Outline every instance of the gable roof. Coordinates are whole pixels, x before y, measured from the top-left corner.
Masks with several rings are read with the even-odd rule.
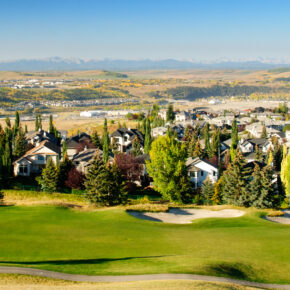
[[[197,168],[197,166],[196,165],[201,162],[203,162],[216,169],[218,169],[218,167],[214,164],[206,160],[199,158],[200,157],[195,158],[189,157],[186,161],[186,166],[189,168]]]
[[[83,141],[87,140],[91,140],[91,136],[83,132],[79,133],[81,134],[75,135],[73,136],[68,139],[66,143],[68,149],[75,149],[78,144]]]
[[[16,163],[25,158],[26,159],[30,162],[33,161],[28,157],[31,155],[37,155],[37,151],[42,148],[45,147],[49,149],[55,153],[51,155],[58,155],[60,152],[60,150],[58,146],[57,146],[53,143],[47,140],[44,140],[37,146],[33,148],[28,151],[22,156],[15,161],[13,162]]]
[[[144,141],[144,135],[137,129],[119,128],[111,134],[111,137],[122,137],[126,134],[130,135],[129,136],[129,140],[131,140],[132,141],[136,136],[142,144]]]

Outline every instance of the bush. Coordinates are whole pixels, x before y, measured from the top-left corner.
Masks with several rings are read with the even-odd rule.
[[[129,211],[147,212],[167,212],[168,210],[168,205],[164,204],[160,204],[146,203],[145,204],[141,203],[140,204],[136,204],[127,206],[126,210]]]
[[[1,190],[0,192],[0,205],[3,204],[4,198],[4,194]]]

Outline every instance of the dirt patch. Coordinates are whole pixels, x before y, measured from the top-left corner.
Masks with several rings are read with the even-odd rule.
[[[232,209],[225,209],[218,211],[214,211],[202,209],[183,209],[173,208],[165,213],[161,212],[157,213],[147,212],[137,212],[131,211],[127,213],[137,218],[153,221],[160,222],[179,224],[190,224],[193,220],[203,218],[230,218],[243,216],[245,212],[240,210]]]

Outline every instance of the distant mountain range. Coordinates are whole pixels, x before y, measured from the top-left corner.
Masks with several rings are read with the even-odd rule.
[[[182,61],[174,59],[156,60],[147,59],[141,60],[115,60],[111,59],[97,60],[93,60],[69,59],[57,57],[42,59],[24,59],[12,61],[0,61],[0,71],[60,71],[83,70],[106,70],[117,71],[140,70],[153,70],[158,69],[162,70],[171,69],[233,69],[256,70],[270,69],[284,67],[290,67],[290,63],[282,63],[266,62],[257,60],[253,61],[226,61],[212,62],[208,63],[204,62]]]

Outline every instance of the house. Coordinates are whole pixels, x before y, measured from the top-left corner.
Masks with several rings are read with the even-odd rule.
[[[117,146],[117,151],[121,152],[121,153],[130,151],[132,147],[132,142],[136,137],[139,141],[142,147],[144,146],[144,136],[140,131],[136,129],[124,128],[120,128],[111,134],[111,144],[115,144],[116,148]]]
[[[46,131],[40,129],[39,131],[30,131],[26,134],[26,138],[27,142],[33,145],[34,146],[38,146],[41,142],[46,140],[52,143],[57,144],[57,140],[54,136],[53,134],[49,133]]]
[[[273,145],[271,141],[265,138],[254,138],[245,140],[243,139],[239,142],[238,146],[242,153],[246,153],[255,152],[256,145],[263,153],[267,153],[270,148],[274,149],[273,148]]]
[[[185,111],[181,111],[183,112],[176,112],[175,115],[175,121],[178,122],[184,122],[191,119],[191,117],[189,113]]]
[[[82,147],[88,146],[91,142],[91,136],[83,132],[71,137],[66,141],[67,150],[67,154],[70,159],[73,158],[74,155],[77,154],[78,150]]]
[[[102,157],[103,153],[100,149],[96,148],[90,148],[84,147],[86,148],[82,151],[81,151],[74,155],[72,161],[78,171],[84,174],[86,174],[89,167],[94,157],[98,154]],[[113,159],[110,155],[109,157],[109,162],[112,163],[113,161]]]
[[[163,136],[167,134],[168,129],[165,127],[155,127],[157,128],[153,128],[151,131],[152,136],[155,138],[159,136]]]
[[[166,116],[167,112],[166,110],[162,110],[158,112],[158,116],[164,120],[166,120]]]
[[[218,167],[215,165],[203,159],[198,158],[200,157],[194,158],[191,157],[187,159],[186,164],[189,176],[192,183],[194,184],[195,188],[201,187],[204,181],[208,178],[210,179],[212,183],[213,183],[217,182],[218,178]]]
[[[45,167],[47,162],[49,158],[53,158],[52,159],[56,165],[59,159],[60,151],[59,147],[53,143],[47,140],[43,140],[39,145],[28,151],[24,155],[18,159],[13,163],[14,167],[14,176],[29,176],[33,174],[37,175],[41,173],[42,169]]]

